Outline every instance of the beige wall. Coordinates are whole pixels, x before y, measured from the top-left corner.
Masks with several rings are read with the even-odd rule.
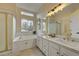
[[[6,12],[10,13],[15,14],[16,10],[16,4],[14,3],[0,3],[0,12]]]
[[[21,10],[17,7],[16,8],[16,33],[20,33],[21,29],[21,12],[20,14]]]
[[[0,3],[0,9],[12,10],[15,11],[16,7],[16,4],[14,3]]]

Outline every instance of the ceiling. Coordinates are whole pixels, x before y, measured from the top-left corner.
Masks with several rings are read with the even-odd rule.
[[[26,10],[37,14],[38,16],[43,18],[44,17],[46,16],[47,12],[51,10],[51,8],[52,8],[57,4],[55,3],[17,3],[16,6],[18,7]]]
[[[43,18],[47,15],[48,11],[52,10],[50,9],[57,5],[57,3],[17,3],[17,5],[16,3],[17,7],[27,10],[31,12],[32,12],[36,13],[39,18]],[[74,12],[77,8],[78,9],[79,4],[71,4],[71,5],[65,8],[64,9],[64,10],[59,12],[54,15],[58,16],[67,15],[73,13],[73,10]]]
[[[17,3],[16,5],[21,8],[26,9],[24,10],[29,10],[29,11],[37,13],[39,10],[43,5],[43,3]]]

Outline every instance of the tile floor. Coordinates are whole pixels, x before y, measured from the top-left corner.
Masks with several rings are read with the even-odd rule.
[[[34,48],[28,49],[23,50],[19,52],[17,52],[15,56],[44,56],[44,54],[38,49],[40,48],[35,47]]]

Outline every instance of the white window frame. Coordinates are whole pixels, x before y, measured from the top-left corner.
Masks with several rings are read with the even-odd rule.
[[[22,28],[22,21],[24,20],[25,22],[28,21],[28,22],[31,21],[31,20],[23,19],[21,21],[21,32],[29,32],[30,30],[26,29],[28,30],[23,31]],[[34,25],[32,22],[32,26]],[[31,30],[32,32],[33,30],[34,29]],[[28,23],[28,25],[29,25],[29,24]],[[34,27],[32,27],[32,28],[33,28]]]
[[[22,11],[21,14],[22,15],[31,16],[35,16],[31,13]]]

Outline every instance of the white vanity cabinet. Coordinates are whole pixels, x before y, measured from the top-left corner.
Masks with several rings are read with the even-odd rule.
[[[47,38],[47,37],[39,37],[37,38],[37,45],[40,49],[46,56],[79,56],[79,51],[75,50],[75,47],[71,45],[71,46],[69,45],[68,47],[68,44],[67,43],[69,43],[67,42],[67,43],[62,43],[61,41],[54,41],[56,38],[53,38],[53,41],[52,38]],[[70,43],[70,42],[69,42]],[[69,46],[70,46],[70,47]],[[77,47],[78,48],[78,47]]]
[[[66,47],[61,47],[60,51],[60,55],[63,56],[79,56],[79,53],[76,52],[71,49],[65,48]]]
[[[60,54],[59,47],[60,46],[54,43],[50,42],[49,42],[49,56],[59,56]]]
[[[49,42],[49,41],[45,39],[43,39],[43,46],[42,44],[43,48],[42,52],[46,55],[48,55],[48,50],[49,46],[48,48]]]

